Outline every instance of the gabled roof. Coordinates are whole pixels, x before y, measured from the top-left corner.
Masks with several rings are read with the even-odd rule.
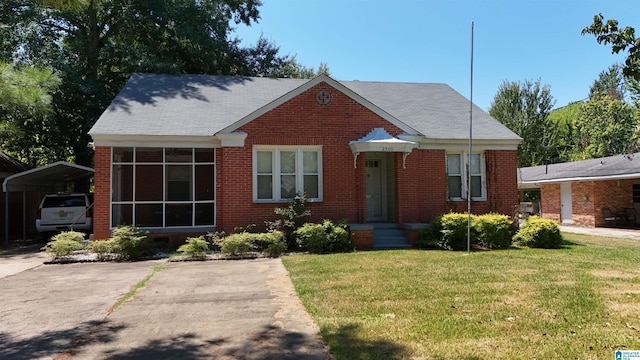
[[[231,132],[240,125],[252,119],[318,83],[325,82],[401,128],[409,135],[415,135],[433,139],[467,139],[470,105],[467,99],[445,84],[336,81],[323,74],[313,79],[286,79],[243,77],[234,76],[134,74],[89,132],[94,138],[102,136],[183,136],[202,137]],[[519,137],[479,108],[474,105],[473,116],[473,135],[475,140],[495,140],[519,143]]]
[[[61,191],[66,183],[72,180],[93,175],[94,169],[83,166],[62,161],[58,161],[38,168],[32,169],[7,177],[3,183],[3,192],[20,191],[41,191],[50,192]]]
[[[537,184],[546,183],[576,181],[611,180],[633,178],[640,178],[640,153],[632,153],[634,154],[616,155],[602,158],[571,162],[520,168],[518,170],[518,182],[521,187],[537,187]]]

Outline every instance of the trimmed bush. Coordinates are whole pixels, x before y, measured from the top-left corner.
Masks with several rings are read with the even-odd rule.
[[[478,216],[476,216],[472,222],[472,225],[478,237],[479,244],[489,249],[499,249],[509,248],[512,244],[514,232],[513,223],[509,216],[493,213]]]
[[[239,255],[250,252],[255,250],[255,246],[252,242],[252,237],[254,234],[244,232],[242,233],[232,234],[227,237],[216,240],[216,244],[220,247],[221,253],[229,255]]]
[[[462,213],[448,213],[441,216],[441,247],[450,250],[463,250],[467,248],[468,214]],[[472,226],[471,229],[471,242],[476,244],[476,235]],[[476,216],[471,214],[471,224],[475,221]]]
[[[536,216],[531,216],[515,235],[513,240],[521,245],[536,248],[559,248],[561,245],[563,240],[557,223],[553,220],[541,218]]]
[[[256,250],[266,253],[270,256],[279,256],[285,251],[287,247],[286,243],[284,239],[284,234],[279,231],[272,231],[272,232],[253,234],[251,234],[251,241],[254,246]]]
[[[442,243],[442,238],[441,234],[442,226],[441,224],[442,220],[442,215],[437,215],[432,218],[430,222],[429,226],[418,230],[418,238],[416,246],[422,249],[439,249],[443,248]]]
[[[110,258],[110,254],[114,253],[114,248],[115,246],[113,240],[109,239],[110,240],[95,240],[88,244],[87,249],[88,250],[97,254],[99,260],[104,261]]]
[[[144,232],[129,225],[124,226],[120,226],[114,229],[112,237],[109,241],[112,241],[112,252],[116,253],[122,260],[136,260],[153,254],[152,248],[148,242],[146,234]]]
[[[85,245],[81,242],[84,240],[84,234],[80,232],[70,231],[62,232],[52,237],[52,239],[41,249],[56,258],[64,257],[71,255],[75,251],[83,249]]]
[[[180,246],[177,251],[185,255],[193,258],[204,257],[209,247],[209,243],[206,241],[204,236],[200,236],[198,237],[190,237],[186,239],[186,243]]]
[[[352,246],[350,238],[350,234],[345,225],[337,225],[329,220],[324,220],[322,224],[306,223],[295,232],[298,244],[302,248],[312,253],[327,253],[344,252],[352,250]]]

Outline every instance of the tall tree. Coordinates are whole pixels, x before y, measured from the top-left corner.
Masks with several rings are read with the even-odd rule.
[[[539,165],[547,161],[547,147],[549,134],[545,131],[548,116],[555,102],[547,85],[542,86],[539,80],[532,82],[528,80],[523,82],[512,82],[504,81],[500,86],[490,105],[489,114],[520,136],[523,140],[518,149],[518,166],[522,167]]]
[[[548,164],[570,161],[570,153],[574,147],[575,138],[574,131],[573,122],[580,112],[582,108],[583,102],[579,101],[567,105],[563,107],[552,110],[549,114],[545,130],[548,140],[546,145],[548,152],[547,162]]]
[[[589,94],[590,98],[597,94],[604,94],[609,96],[614,99],[624,101],[626,93],[626,84],[622,69],[622,67],[618,64],[612,64],[606,71],[602,71],[591,86]]]
[[[573,119],[574,145],[568,153],[570,160],[582,160],[632,152],[635,147],[638,119],[635,115],[634,111],[629,105],[618,99],[614,99],[605,94],[597,94],[583,104],[577,116]]]
[[[7,36],[1,41],[0,53],[7,61],[37,64],[54,68],[63,82],[54,98],[55,109],[55,125],[65,142],[64,147],[69,149],[79,164],[90,165],[93,158],[86,145],[89,140],[87,132],[133,72],[273,76],[287,63],[287,57],[278,55],[278,48],[261,38],[254,47],[242,48],[237,38],[233,37],[233,23],[249,25],[258,20],[261,0],[165,0],[143,1],[119,0],[3,0],[0,6],[0,35]]]
[[[622,52],[627,51],[627,55],[623,69],[624,76],[640,80],[640,37],[635,37],[635,28],[627,26],[623,28],[619,28],[617,20],[611,19],[604,22],[604,18],[602,14],[594,15],[593,23],[582,30],[582,35],[591,34],[595,36],[598,43],[603,44],[611,44],[612,52],[616,54]]]

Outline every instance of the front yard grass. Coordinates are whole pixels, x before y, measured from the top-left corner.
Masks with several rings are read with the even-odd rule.
[[[562,234],[568,243],[563,248],[554,250],[523,248],[474,252],[469,256],[461,252],[410,250],[376,251],[326,255],[293,255],[282,258],[301,300],[316,322],[336,359],[569,359],[613,359],[615,349],[640,350],[640,245],[638,241],[571,234]]]

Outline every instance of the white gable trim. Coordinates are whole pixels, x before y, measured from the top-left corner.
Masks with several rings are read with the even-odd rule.
[[[337,81],[326,75],[322,74],[312,79],[300,86],[258,109],[217,133],[230,133],[245,125],[306,91],[323,82],[334,88],[384,119],[409,134],[415,135],[419,135],[419,132],[386,112],[377,106],[343,85]]]

